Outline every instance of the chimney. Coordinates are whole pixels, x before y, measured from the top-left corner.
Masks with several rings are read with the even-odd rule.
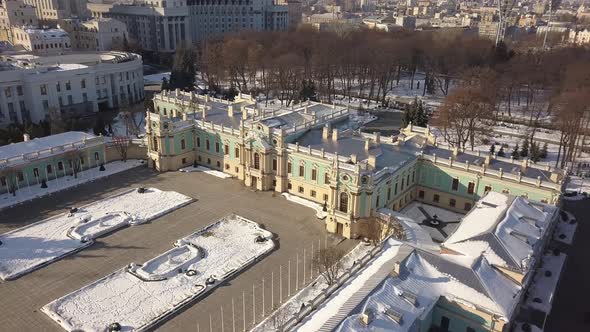
[[[333,129],[332,132],[332,140],[333,142],[337,142],[338,140],[338,129]]]
[[[376,167],[376,156],[374,155],[369,155],[368,160],[369,167],[370,166],[374,168]]]
[[[180,97],[180,90],[178,87],[175,91],[175,95],[176,97]]]
[[[228,105],[227,112],[227,113],[229,117],[233,117],[234,113],[233,109],[233,105]]]
[[[380,144],[380,133],[378,132],[374,132],[375,139],[375,143],[378,144]]]
[[[369,151],[370,147],[371,144],[370,139],[365,139],[365,143],[364,147],[365,151]]]
[[[357,157],[357,155],[355,154],[351,154],[350,157],[352,163],[356,164],[358,160]]]
[[[26,133],[24,134],[23,135],[23,141],[25,142],[30,141],[30,135]]]
[[[242,120],[246,120],[248,115],[247,111],[248,110],[244,109],[242,111]]]
[[[326,124],[323,128],[322,133],[322,139],[324,140],[328,140],[330,137],[331,132],[331,128],[330,124]]]
[[[190,99],[192,102],[195,98],[195,94],[194,91],[191,91],[190,95]]]
[[[205,105],[202,110],[202,118],[205,119],[207,115],[207,108]]]

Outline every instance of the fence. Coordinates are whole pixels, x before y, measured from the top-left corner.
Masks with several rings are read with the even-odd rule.
[[[245,286],[239,291],[232,291],[231,296],[223,299],[219,308],[211,308],[207,305],[203,316],[199,315],[193,322],[196,331],[220,331],[224,332],[249,331],[280,307],[294,295],[306,287],[319,276],[318,270],[314,267],[313,260],[317,256],[319,248],[325,248],[330,240],[318,238],[307,245],[297,250],[293,256],[275,268],[262,274],[256,274],[256,280],[251,285]],[[279,316],[267,322],[277,329],[291,317]],[[223,286],[216,290],[220,292]],[[206,297],[203,301],[207,301]]]

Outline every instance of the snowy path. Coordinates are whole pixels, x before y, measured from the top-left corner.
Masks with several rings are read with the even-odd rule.
[[[0,278],[6,280],[13,279],[85,248],[93,243],[93,239],[126,226],[146,222],[192,202],[193,198],[174,192],[166,192],[150,188],[140,195],[135,188],[78,209],[75,214],[65,213],[0,235]]]
[[[210,169],[206,167],[201,166],[193,167],[194,166],[190,166],[188,167],[182,168],[178,171],[183,172],[201,172],[217,177],[224,179],[231,178],[232,176],[223,172]]]
[[[112,323],[118,322],[124,331],[139,331],[144,330],[165,319],[183,306],[215,288],[225,280],[272,250],[275,246],[270,232],[262,229],[255,223],[238,216],[228,216],[213,224],[176,242],[176,248],[166,252],[150,260],[143,265],[130,264],[128,268],[121,269],[95,282],[50,303],[41,309],[66,330],[103,331]],[[255,242],[260,235],[265,241]],[[215,279],[213,283],[208,282],[211,278]]]
[[[31,180],[30,187],[25,187],[19,188],[16,192],[16,196],[6,193],[0,195],[0,210],[15,205],[67,189],[89,182],[91,182],[105,177],[143,165],[146,162],[142,160],[127,160],[127,162],[115,161],[105,164],[105,171],[100,171],[98,166],[78,173],[77,178],[70,176],[59,177],[53,180],[47,181],[47,188],[40,188],[41,184]]]
[[[289,201],[308,207],[314,209],[316,212],[316,217],[319,219],[325,219],[328,213],[323,210],[323,205],[288,193],[282,193],[282,196]]]

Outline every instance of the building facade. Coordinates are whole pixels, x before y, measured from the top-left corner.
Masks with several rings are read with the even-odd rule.
[[[43,29],[28,27],[18,27],[16,26],[11,28],[12,38],[12,44],[16,46],[20,46],[26,50],[37,55],[60,55],[70,51],[72,46],[70,38],[67,32],[61,29]]]
[[[38,21],[34,7],[26,4],[21,0],[4,0],[0,2],[0,29],[9,31],[11,26],[38,26]]]
[[[59,134],[30,140],[27,134],[22,142],[0,147],[0,193],[13,193],[19,190],[34,190],[45,182],[56,180],[65,176],[76,176],[79,172],[104,165],[106,161],[106,154],[104,138],[81,132],[67,132]]]
[[[176,170],[196,163],[229,174],[242,181],[244,185],[259,190],[270,190],[294,195],[316,203],[327,212],[326,230],[348,238],[356,238],[366,233],[367,223],[379,208],[399,210],[415,200],[461,212],[469,211],[477,200],[490,191],[508,193],[555,205],[561,194],[563,175],[561,170],[486,154],[479,154],[439,148],[436,144],[436,137],[427,128],[407,127],[400,136],[387,137],[355,131],[359,124],[349,118],[354,115],[348,108],[309,102],[289,107],[265,108],[259,107],[253,98],[243,95],[230,102],[178,91],[165,92],[154,97],[155,114],[149,113],[146,121],[149,165],[161,171]]]
[[[69,33],[73,50],[94,51],[109,51],[115,48],[121,49],[124,44],[125,40],[129,38],[126,25],[124,23],[112,18],[98,18],[85,21],[78,19],[69,19],[61,21],[61,27]]]
[[[52,110],[62,114],[96,112],[101,108],[112,108],[140,102],[144,99],[142,58],[135,54],[120,52],[104,52],[102,53],[71,53],[60,56],[53,56],[9,55],[0,57],[0,127],[4,127],[11,123],[37,122],[49,119]]]
[[[87,6],[87,0],[23,0],[25,4],[31,5],[35,8],[37,17],[41,22],[52,23],[60,21],[60,20],[75,17],[84,17],[88,15]]]
[[[289,23],[289,13],[287,4],[277,5],[270,0],[240,0],[232,1],[210,0],[190,0],[168,1],[137,0],[132,4],[88,4],[88,8],[94,17],[107,17],[114,18],[125,23],[130,34],[145,50],[161,52],[171,52],[175,50],[177,45],[184,42],[189,43],[222,36],[226,33],[252,30],[257,31],[269,30],[273,31],[287,30]]]

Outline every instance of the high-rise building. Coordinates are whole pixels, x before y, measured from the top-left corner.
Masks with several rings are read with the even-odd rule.
[[[137,41],[145,50],[161,52],[172,52],[180,42],[193,42],[221,36],[227,33],[250,30],[257,31],[269,30],[274,31],[287,29],[289,25],[289,4],[276,4],[271,0],[236,0],[232,1],[218,0],[194,0],[160,1],[136,0],[131,3],[97,4],[91,3],[87,6],[94,17],[108,17],[117,19],[125,23],[131,37]]]
[[[34,6],[39,20],[45,22],[56,22],[63,19],[74,17],[83,17],[88,15],[86,6],[87,4],[87,0],[22,0],[27,4]]]

